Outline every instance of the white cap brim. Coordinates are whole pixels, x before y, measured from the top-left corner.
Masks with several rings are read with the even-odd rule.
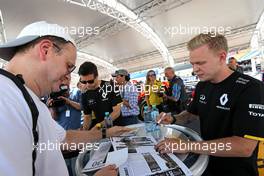
[[[10,61],[11,59],[14,55],[18,46],[21,46],[26,44],[40,37],[38,36],[24,36],[26,37],[22,37],[6,43],[2,45],[0,45],[0,58],[1,58],[7,61]]]
[[[65,31],[63,27],[56,24],[50,24],[44,21],[40,21],[28,25],[23,29],[22,30],[15,40],[13,40],[2,45],[0,45],[0,58],[1,58],[7,61],[11,60],[11,59],[14,55],[16,51],[18,46],[21,46],[26,44],[40,37],[47,36],[53,36],[57,37],[62,38],[66,41],[70,42],[76,47],[75,41],[73,40],[69,34]]]

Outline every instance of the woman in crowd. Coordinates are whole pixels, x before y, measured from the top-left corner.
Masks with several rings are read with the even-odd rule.
[[[156,106],[159,110],[159,112],[162,112],[162,104],[163,100],[162,95],[162,83],[158,80],[156,79],[156,75],[155,71],[151,70],[150,69],[147,73],[146,79],[145,90],[145,96],[147,104],[149,108],[150,109],[151,109],[153,105],[157,105]]]

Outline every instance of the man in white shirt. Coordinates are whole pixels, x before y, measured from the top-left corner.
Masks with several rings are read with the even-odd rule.
[[[0,58],[10,61],[5,70],[15,75],[21,74],[24,80],[26,89],[32,98],[39,112],[37,124],[37,130],[39,139],[35,164],[35,175],[46,176],[56,175],[57,176],[67,176],[68,174],[66,166],[60,150],[59,143],[65,143],[70,145],[95,142],[102,137],[102,131],[94,128],[90,131],[66,131],[53,120],[49,111],[45,104],[40,101],[40,97],[47,95],[53,91],[58,91],[61,83],[75,68],[76,54],[76,45],[73,39],[64,31],[62,27],[55,24],[50,24],[43,21],[29,24],[23,29],[15,40],[0,46]],[[21,90],[16,86],[14,82],[5,76],[0,75],[0,134],[0,175],[25,176],[33,175],[32,156],[33,145],[32,122],[32,115],[29,107],[22,94]],[[118,135],[129,130],[129,129],[121,127],[114,127],[106,131],[106,136]],[[116,167],[110,166],[100,171],[95,175],[104,175],[107,171],[108,175],[117,175]]]

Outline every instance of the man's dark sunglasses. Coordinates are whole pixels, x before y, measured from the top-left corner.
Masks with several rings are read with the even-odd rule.
[[[83,84],[88,84],[86,83],[91,84],[93,84],[95,81],[95,79],[91,80],[87,80],[87,81],[82,80],[78,81]]]

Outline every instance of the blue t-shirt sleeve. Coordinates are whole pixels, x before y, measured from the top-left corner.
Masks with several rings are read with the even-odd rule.
[[[172,94],[172,96],[177,99],[176,100],[177,102],[180,98],[181,94],[181,85],[176,83],[173,85]]]

